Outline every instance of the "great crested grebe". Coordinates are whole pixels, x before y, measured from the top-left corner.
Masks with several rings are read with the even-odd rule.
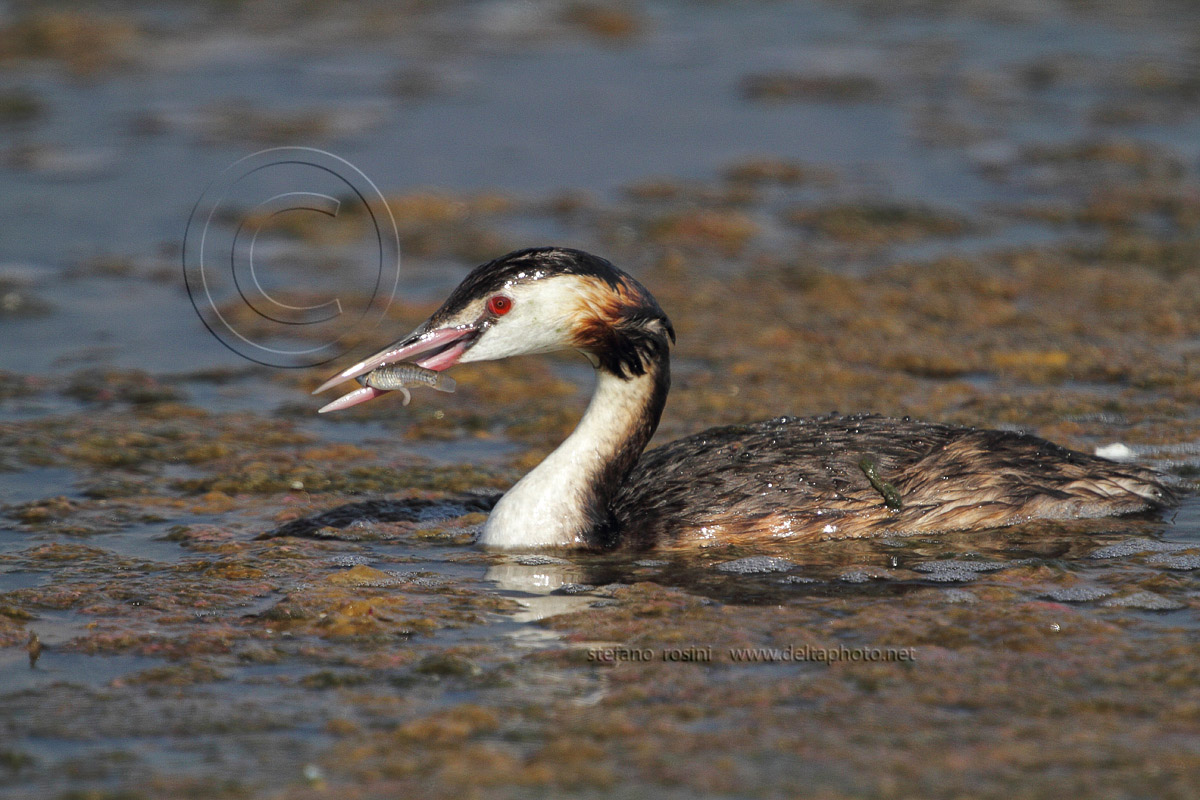
[[[498,500],[485,525],[479,544],[496,548],[587,547],[647,547],[660,544],[752,538],[806,540],[863,536],[890,531],[907,533],[992,528],[1033,520],[1100,517],[1168,507],[1177,497],[1159,473],[1072,451],[1031,435],[870,416],[791,417],[710,429],[643,453],[658,424],[669,388],[669,350],[675,334],[667,316],[643,285],[602,258],[571,248],[539,248],[517,251],[474,269],[430,318],[406,338],[336,375],[316,392],[403,360],[440,372],[459,363],[570,349],[581,351],[596,369],[597,385],[591,401],[573,434]],[[365,386],[320,409],[329,412],[374,398],[384,392]]]

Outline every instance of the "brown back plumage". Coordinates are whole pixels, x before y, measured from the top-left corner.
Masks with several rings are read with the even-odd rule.
[[[1166,507],[1177,502],[1176,493],[1157,472],[1072,451],[1032,435],[1006,431],[975,429],[874,416],[827,416],[812,418],[781,418],[754,424],[711,429],[645,453],[611,503],[622,533],[622,544],[636,547],[699,538],[787,538],[803,540],[865,536],[888,532],[911,533],[999,527],[1036,519],[1065,519],[1116,515]],[[894,487],[902,506],[893,509],[861,467],[864,457],[874,465],[878,478]]]

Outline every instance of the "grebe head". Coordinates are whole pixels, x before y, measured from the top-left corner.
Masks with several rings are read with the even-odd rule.
[[[625,379],[644,374],[652,363],[665,359],[675,333],[668,318],[645,287],[606,260],[579,250],[564,248],[537,248],[517,251],[475,268],[431,317],[408,336],[342,372],[315,390],[316,394],[344,380],[356,378],[388,364],[403,361],[440,371],[461,363],[490,360],[569,349],[581,350],[596,367]],[[326,406],[322,411],[339,410],[374,398],[383,392],[363,389]]]

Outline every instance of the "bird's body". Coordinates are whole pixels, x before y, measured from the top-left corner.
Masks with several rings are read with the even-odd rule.
[[[545,248],[516,252],[474,270],[429,321],[404,340],[345,371],[321,388],[404,359],[438,371],[456,363],[573,348],[582,351],[597,369],[597,389],[583,418],[569,438],[503,496],[488,518],[480,544],[500,548],[583,547],[647,547],[694,542],[844,538],[888,532],[909,533],[992,528],[1031,520],[1109,516],[1165,507],[1176,497],[1157,472],[1072,451],[1034,436],[873,416],[790,417],[707,430],[643,453],[658,424],[670,385],[669,350],[675,336],[669,320],[645,288],[603,259],[576,250]],[[366,400],[360,392],[325,407],[330,410]]]
[[[1000,527],[1036,519],[1084,518],[1137,512],[1168,503],[1171,496],[1153,471],[1130,465],[1122,465],[1070,450],[1033,435],[997,430],[982,430],[871,415],[786,418],[712,429],[646,452],[612,502],[618,526],[630,544],[685,539],[743,541],[751,538],[812,540],[856,537],[886,533],[932,532]],[[874,465],[882,479],[894,488],[900,503],[893,508],[863,470],[864,458]]]

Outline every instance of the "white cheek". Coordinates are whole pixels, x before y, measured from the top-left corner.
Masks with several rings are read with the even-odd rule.
[[[513,310],[503,317],[498,318],[480,339],[462,358],[462,362],[493,360],[519,355],[543,353],[572,348],[570,313],[577,307],[578,295],[569,288],[569,283],[558,278],[550,278],[528,286],[515,287],[511,293],[513,300]]]
[[[550,321],[545,322],[535,317],[527,321],[519,319],[516,311],[494,324],[481,338],[478,343],[466,352],[461,360],[465,362],[499,359],[519,355],[545,353],[567,348],[566,338],[561,328]]]

